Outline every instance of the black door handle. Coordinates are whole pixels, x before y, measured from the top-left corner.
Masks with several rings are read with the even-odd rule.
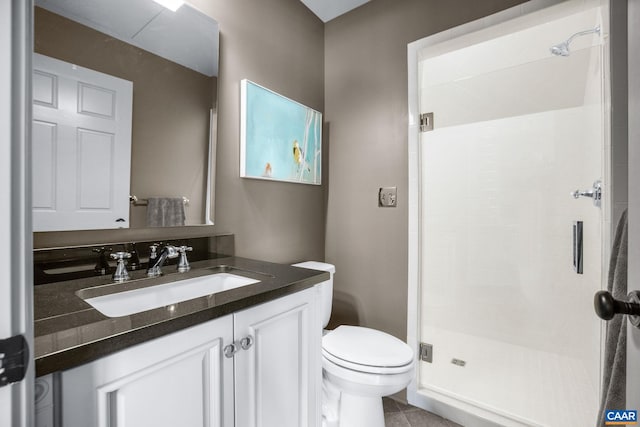
[[[630,320],[633,325],[640,328],[640,291],[631,291],[628,296],[629,300],[627,301],[616,300],[609,291],[598,291],[594,297],[594,307],[598,316],[604,320],[610,320],[617,314],[625,314],[630,316]]]

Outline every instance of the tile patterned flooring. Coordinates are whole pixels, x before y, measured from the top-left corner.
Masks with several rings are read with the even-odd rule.
[[[463,427],[463,426],[426,411],[419,408],[401,403],[389,398],[383,398],[383,404],[386,427]]]

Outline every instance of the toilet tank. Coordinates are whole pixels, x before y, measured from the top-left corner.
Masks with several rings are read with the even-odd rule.
[[[335,266],[331,264],[313,261],[308,261],[300,263],[294,264],[292,266],[330,272],[330,278],[328,281],[322,282],[317,285],[319,288],[321,301],[322,319],[322,327],[325,328],[329,322],[332,308],[333,288],[333,277],[335,273]]]

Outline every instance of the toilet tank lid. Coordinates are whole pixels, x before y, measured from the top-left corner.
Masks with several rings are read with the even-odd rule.
[[[310,269],[330,272],[331,274],[335,274],[335,266],[331,264],[321,262],[313,261],[304,262],[293,264],[293,266]]]

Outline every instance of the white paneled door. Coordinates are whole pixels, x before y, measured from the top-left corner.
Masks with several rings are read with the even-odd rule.
[[[47,231],[116,228],[128,228],[131,148],[132,83],[128,81],[42,55],[34,54],[33,89],[33,187],[34,231]]]

